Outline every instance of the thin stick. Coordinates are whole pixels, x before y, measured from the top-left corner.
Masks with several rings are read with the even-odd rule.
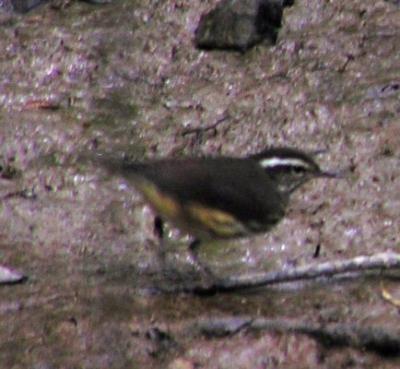
[[[188,333],[205,335],[210,338],[214,337],[218,338],[235,334],[243,330],[250,331],[258,330],[274,332],[304,334],[312,338],[329,347],[336,346],[347,346],[374,351],[383,355],[399,355],[400,351],[400,330],[391,328],[391,329],[378,326],[363,326],[356,324],[334,323],[324,324],[309,322],[306,323],[288,319],[279,319],[253,318],[249,316],[238,316],[234,317],[225,317],[200,319],[189,325],[187,328]]]
[[[219,118],[213,123],[209,125],[204,127],[188,128],[185,129],[181,131],[182,136],[188,135],[191,134],[198,134],[203,133],[210,130],[216,130],[216,129],[218,126],[229,118],[229,115],[226,114]]]
[[[370,270],[387,270],[400,268],[400,254],[389,252],[385,252],[367,256],[359,256],[352,259],[341,260],[303,266],[282,270],[263,273],[252,274],[248,274],[241,276],[218,280],[212,286],[202,287],[194,287],[192,292],[202,294],[221,292],[235,291],[243,289],[261,287],[274,284],[298,280],[311,279],[315,279],[321,277],[325,277],[352,272],[360,272]]]

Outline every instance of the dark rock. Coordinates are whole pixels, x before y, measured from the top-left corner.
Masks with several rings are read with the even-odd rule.
[[[198,48],[207,49],[229,49],[238,50],[243,52],[265,39],[269,39],[271,43],[275,43],[281,23],[283,8],[294,3],[290,0],[225,0],[220,3],[212,10],[208,13],[202,15],[197,29],[195,33],[195,43]]]

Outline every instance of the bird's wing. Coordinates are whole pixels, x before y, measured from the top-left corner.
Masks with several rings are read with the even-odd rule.
[[[270,222],[276,217],[280,218],[283,214],[284,208],[281,196],[267,175],[257,165],[245,160],[237,159],[202,159],[197,160],[156,162],[143,168],[142,175],[157,186],[161,190],[186,204],[194,203],[210,208],[215,208],[233,215],[241,221]]]

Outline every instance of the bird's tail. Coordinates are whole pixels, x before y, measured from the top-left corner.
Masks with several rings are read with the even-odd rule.
[[[86,153],[80,155],[80,161],[87,163],[96,167],[102,168],[106,170],[108,175],[112,176],[116,176],[131,177],[136,176],[141,170],[143,166],[143,163],[138,162],[125,156],[118,156],[115,154],[104,153],[102,152],[100,153]]]

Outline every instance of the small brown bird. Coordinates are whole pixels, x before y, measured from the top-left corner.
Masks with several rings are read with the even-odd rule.
[[[257,154],[242,158],[231,157],[164,159],[141,163],[104,159],[99,157],[101,163],[111,171],[124,177],[140,191],[159,216],[195,237],[190,246],[194,259],[197,260],[197,248],[201,241],[213,239],[230,239],[268,231],[284,217],[290,194],[310,179],[323,177],[332,178],[338,177],[337,173],[322,171],[311,155],[293,148],[281,147],[267,149]]]

